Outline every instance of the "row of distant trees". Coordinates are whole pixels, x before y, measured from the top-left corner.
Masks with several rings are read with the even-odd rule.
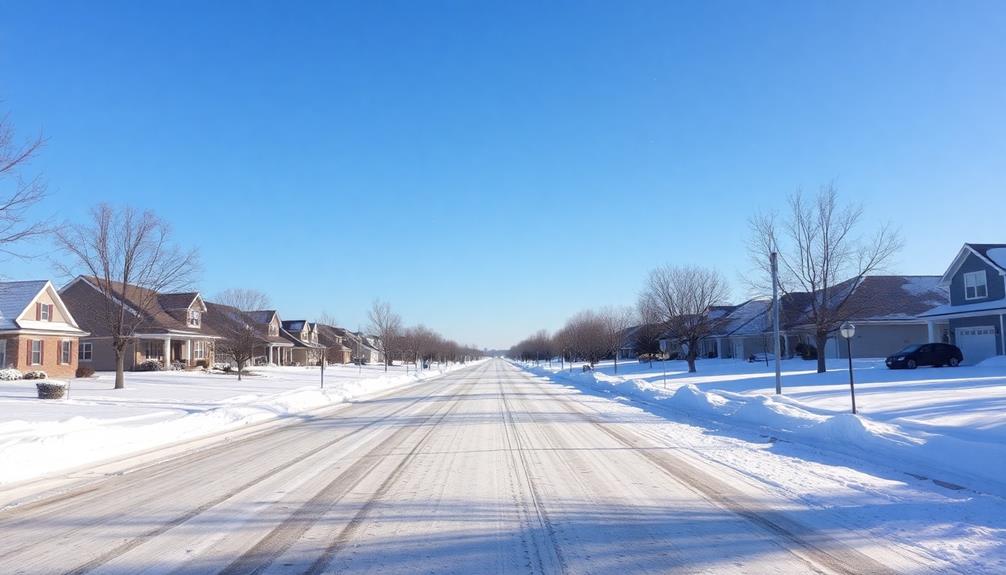
[[[754,296],[766,297],[772,293],[771,253],[777,253],[778,286],[781,297],[802,294],[807,306],[801,310],[804,328],[810,332],[819,352],[843,322],[869,311],[850,298],[865,277],[883,270],[903,245],[897,232],[884,224],[868,235],[860,233],[863,209],[859,204],[841,203],[835,186],[827,185],[811,198],[798,191],[789,197],[785,213],[760,213],[750,219],[748,249],[753,268],[744,281]],[[570,318],[562,328],[552,334],[542,329],[509,349],[509,357],[525,360],[583,361],[593,365],[603,359],[615,358],[615,372],[620,348],[629,343],[637,354],[652,356],[660,352],[659,341],[662,336],[679,345],[690,372],[695,371],[701,341],[716,330],[716,318],[707,312],[710,307],[727,303],[729,292],[727,281],[716,269],[698,266],[665,265],[649,271],[634,308],[603,308],[597,311],[583,311]],[[825,353],[817,353],[817,371],[826,371]],[[638,326],[630,341],[625,338],[629,326]]]
[[[430,362],[465,362],[482,356],[483,352],[474,346],[465,346],[447,338],[421,324],[410,327],[405,326],[399,314],[394,311],[389,303],[377,299],[369,311],[370,330],[378,339],[384,357],[385,369],[395,361],[414,364],[418,367],[422,364]]]
[[[115,389],[123,389],[125,351],[148,311],[154,308],[157,293],[180,291],[190,287],[199,268],[198,251],[183,248],[174,241],[169,224],[153,212],[100,204],[92,208],[89,220],[82,222],[65,222],[59,225],[31,218],[31,209],[46,197],[47,187],[43,174],[31,172],[30,165],[46,142],[42,135],[19,142],[7,115],[0,119],[0,253],[21,257],[13,248],[32,238],[51,236],[61,256],[53,262],[66,277],[84,274],[97,278],[103,301],[99,314],[108,327],[116,362]],[[464,360],[479,355],[477,348],[461,346],[422,326],[403,328],[401,318],[386,303],[376,302],[370,314],[371,328],[380,339],[387,365],[394,361]],[[268,298],[259,291],[235,288],[223,293],[218,302],[243,311],[262,309],[268,305]],[[245,359],[258,335],[247,325],[226,336],[220,348]]]

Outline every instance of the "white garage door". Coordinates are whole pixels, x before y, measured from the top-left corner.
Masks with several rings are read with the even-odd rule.
[[[976,327],[958,328],[955,331],[956,344],[962,351],[965,364],[974,364],[997,354],[995,330],[994,326],[980,326]]]

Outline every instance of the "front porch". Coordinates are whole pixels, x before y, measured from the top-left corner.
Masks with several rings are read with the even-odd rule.
[[[134,369],[145,361],[152,360],[159,361],[164,369],[176,368],[183,369],[212,366],[213,360],[213,340],[209,338],[193,338],[189,337],[181,338],[167,336],[159,337],[143,336],[137,338],[134,343],[133,364]]]

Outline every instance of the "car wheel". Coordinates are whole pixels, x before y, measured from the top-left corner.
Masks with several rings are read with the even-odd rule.
[[[949,359],[949,365],[952,367],[956,367],[960,364],[959,360],[955,357],[953,357]]]
[[[909,369],[915,369],[917,366],[916,360],[910,359],[906,361],[906,367]]]

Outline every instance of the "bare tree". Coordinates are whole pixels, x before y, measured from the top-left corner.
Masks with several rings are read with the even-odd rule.
[[[604,358],[609,353],[610,349],[607,336],[605,323],[602,317],[593,311],[587,310],[578,313],[568,320],[564,328],[570,341],[570,346],[574,355],[593,366]]]
[[[661,353],[660,344],[660,338],[664,330],[663,325],[659,318],[659,314],[642,298],[637,307],[637,320],[639,324],[634,334],[633,349],[638,356],[647,358],[652,368],[652,359]]]
[[[337,322],[336,318],[332,315],[328,313],[323,311],[316,319],[316,323],[333,327],[337,326]]]
[[[614,359],[614,373],[617,374],[618,364],[618,355],[626,340],[627,333],[633,325],[634,314],[630,307],[606,307],[599,311],[599,316],[604,325],[604,334],[609,353],[613,355]]]
[[[241,288],[229,288],[215,295],[214,302],[235,308],[238,310],[246,312],[266,309],[270,307],[270,300],[267,294],[258,290]]]
[[[689,372],[696,372],[695,363],[700,341],[711,333],[716,323],[707,312],[709,307],[722,302],[727,296],[726,284],[721,275],[714,270],[697,267],[685,267],[663,266],[652,271],[642,294],[640,305],[656,314],[670,335],[685,346]]]
[[[385,371],[389,370],[388,366],[392,364],[394,356],[399,350],[399,341],[402,331],[402,319],[397,313],[393,312],[389,303],[375,300],[369,312],[370,329],[380,340],[385,359]]]
[[[882,270],[902,246],[900,235],[885,224],[867,238],[858,237],[857,232],[863,213],[862,205],[854,204],[839,205],[837,188],[828,184],[812,199],[807,199],[799,191],[789,198],[787,216],[781,221],[773,214],[756,216],[750,221],[751,235],[749,250],[755,265],[762,273],[757,277],[771,282],[769,256],[774,251],[778,253],[780,287],[783,294],[806,293],[807,310],[798,310],[813,332],[817,349],[817,372],[826,371],[824,347],[830,334],[834,333],[843,322],[869,311],[861,307],[870,304],[850,298],[866,276]],[[754,287],[766,291],[764,282],[756,280]]]
[[[42,222],[27,222],[27,211],[44,198],[47,188],[46,182],[40,174],[26,174],[27,167],[45,143],[44,137],[40,135],[23,143],[16,142],[13,126],[9,120],[9,115],[4,115],[0,120],[0,252],[10,255],[19,255],[12,251],[12,247],[18,242],[47,233],[49,228]]]
[[[241,311],[235,307],[213,303],[207,303],[210,312],[222,316],[214,327],[222,338],[215,343],[217,353],[222,356],[228,356],[237,366],[238,381],[242,380],[244,368],[253,361],[257,350],[262,344],[262,339],[257,329],[247,321]]]
[[[197,255],[195,251],[183,251],[172,243],[168,224],[148,210],[140,213],[128,207],[118,209],[102,204],[92,209],[90,224],[65,224],[54,233],[57,246],[70,257],[70,261],[56,264],[69,276],[81,272],[90,275],[95,286],[103,296],[103,305],[99,312],[109,329],[116,361],[115,389],[124,389],[124,351],[138,327],[144,323],[153,309],[159,292],[176,291],[189,284],[197,268]]]

